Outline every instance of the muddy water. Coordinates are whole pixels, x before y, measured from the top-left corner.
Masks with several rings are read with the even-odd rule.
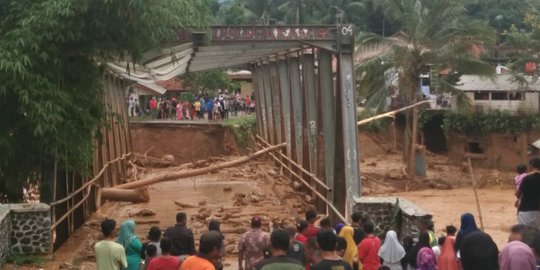
[[[413,192],[388,194],[392,196],[399,196],[407,199],[413,202],[425,210],[433,214],[433,218],[437,235],[442,234],[446,225],[454,225],[459,229],[461,213],[469,212],[476,216],[477,225],[480,227],[480,221],[472,188],[461,188],[450,190],[425,190]],[[508,188],[493,187],[485,189],[479,189],[478,192],[482,213],[485,232],[490,234],[501,250],[507,241],[509,234],[510,227],[516,223],[516,209],[514,206],[515,198],[513,188]]]

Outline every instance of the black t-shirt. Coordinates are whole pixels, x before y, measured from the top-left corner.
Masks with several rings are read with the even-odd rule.
[[[356,245],[359,245],[360,243],[366,236],[365,231],[364,233],[363,229],[357,227],[353,227],[354,231],[353,238],[355,242]]]
[[[352,270],[352,268],[346,261],[342,260],[323,260],[317,264],[313,265],[312,264],[311,270]]]
[[[531,211],[540,211],[540,173],[533,173],[524,177],[519,189],[521,192],[521,200],[520,205],[518,211],[524,212]]]
[[[307,263],[306,262],[304,245],[300,242],[296,240],[293,240],[290,244],[288,249],[287,254],[288,257],[296,260],[301,262],[303,264]]]

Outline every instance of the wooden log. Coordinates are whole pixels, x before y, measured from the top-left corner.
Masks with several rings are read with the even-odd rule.
[[[388,117],[394,117],[394,115],[400,112],[415,108],[416,107],[423,104],[429,103],[429,101],[423,101],[415,103],[409,106],[404,107],[400,109],[381,114],[368,118],[358,121],[357,124],[358,126],[363,125],[375,120]]]
[[[281,149],[285,147],[286,143],[275,145],[264,149],[257,152],[241,158],[221,163],[207,167],[198,169],[181,171],[175,172],[165,173],[142,180],[136,181],[115,186],[114,189],[133,189],[150,185],[161,182],[167,181],[171,181],[176,180],[182,178],[186,178],[209,173],[217,171],[225,168],[237,166],[248,162],[253,159],[257,158],[267,153]]]
[[[469,158],[472,159],[487,159],[487,156],[485,154],[481,153],[471,153],[467,152],[464,154],[464,158],[469,159]]]
[[[147,188],[138,188],[133,190],[129,190],[113,188],[101,188],[101,198],[104,200],[118,201],[137,202],[148,202],[150,198]]]
[[[138,219],[134,220],[137,225],[148,224],[159,224],[160,222],[160,220],[154,219]]]
[[[195,208],[196,206],[181,202],[182,201],[175,200],[174,203],[178,206],[182,207],[183,208]]]

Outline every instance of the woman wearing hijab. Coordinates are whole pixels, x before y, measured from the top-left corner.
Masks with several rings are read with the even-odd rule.
[[[536,270],[536,260],[531,248],[527,245],[519,241],[512,241],[505,246],[501,253],[499,257],[499,262],[500,270]]]
[[[357,256],[358,255],[358,251],[355,243],[353,237],[354,233],[354,229],[350,226],[343,226],[340,231],[339,236],[345,239],[347,243],[347,248],[346,246],[345,252],[343,256],[343,259],[352,266],[353,266],[354,260]]]
[[[117,238],[116,242],[122,245],[125,250],[128,263],[128,266],[126,270],[138,270],[140,265],[141,261],[140,253],[142,249],[142,245],[140,241],[134,233],[135,229],[135,222],[132,220],[127,220],[121,224],[120,231]]]
[[[463,240],[467,235],[468,234],[472,232],[478,231],[474,216],[470,213],[466,213],[461,216],[461,226],[456,238],[455,247],[455,252],[459,252],[461,245],[461,243]]]
[[[463,240],[460,249],[460,259],[463,270],[499,270],[498,261],[498,250],[497,246],[489,235],[479,231],[469,233]]]
[[[419,237],[418,242],[413,248],[411,252],[406,256],[408,256],[407,260],[408,258],[409,269],[417,269],[417,258],[419,251],[423,248],[427,248],[431,249],[430,242],[430,238],[428,232],[423,232],[425,233],[420,233]]]
[[[441,253],[439,257],[438,258],[438,266],[439,270],[458,270],[458,264],[456,255],[455,250],[455,238],[450,236],[451,237],[447,237],[441,249]]]
[[[402,245],[398,241],[396,232],[392,230],[387,232],[386,237],[383,244],[379,250],[378,256],[383,260],[383,265],[388,267],[392,270],[402,270],[401,260],[406,254],[404,249]]]
[[[408,235],[407,235],[402,238],[403,243],[403,247],[405,251],[405,257],[401,259],[401,265],[403,270],[408,270],[410,266],[409,266],[408,262],[408,258],[410,257],[412,252],[414,248],[414,244],[412,236]]]
[[[337,224],[336,224],[334,228],[337,235],[339,235],[339,234],[341,230],[345,225],[344,223],[339,223]]]
[[[419,250],[417,257],[417,270],[438,270],[436,259],[436,256],[431,247],[424,247]]]

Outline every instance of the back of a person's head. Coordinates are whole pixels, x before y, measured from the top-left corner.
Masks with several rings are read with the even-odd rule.
[[[331,223],[330,218],[326,217],[322,219],[321,219],[319,223],[319,226],[324,228],[328,228],[332,227]]]
[[[365,233],[370,234],[374,232],[375,227],[373,222],[369,221],[368,221],[363,224],[363,225]]]
[[[172,246],[172,242],[171,238],[167,237],[163,237],[160,241],[160,247],[162,251],[163,254],[168,254],[170,251]]]
[[[307,230],[308,224],[306,220],[305,220],[298,220],[296,226],[297,232],[302,233],[306,228]]]
[[[115,220],[111,219],[106,219],[101,222],[101,230],[104,236],[109,238],[114,231],[116,226],[116,224]]]
[[[381,266],[376,270],[392,270],[387,266]]]
[[[456,227],[452,225],[448,225],[447,227],[446,225],[446,233],[451,236],[455,236],[456,232],[457,232],[457,228]]]
[[[336,251],[346,250],[347,248],[347,242],[345,238],[341,237],[338,236],[336,240]]]
[[[221,232],[220,228],[220,224],[218,220],[213,219],[209,222],[208,226],[208,230],[211,231],[216,231]]]
[[[317,211],[313,209],[312,209],[305,211],[305,217],[308,222],[313,220],[317,218]]]
[[[176,215],[176,222],[178,223],[182,223],[187,221],[187,217],[186,213],[182,212],[178,212]]]
[[[290,238],[294,238],[296,234],[296,230],[297,231],[295,226],[293,225],[287,225],[285,229],[288,233]]]
[[[518,166],[517,164],[516,171],[518,174],[522,174],[527,172],[527,166],[524,164],[519,164]]]
[[[262,225],[262,221],[260,217],[253,217],[251,220],[251,227],[254,228],[261,228]]]
[[[530,165],[531,167],[535,169],[540,169],[540,158],[536,157],[532,159],[531,158]]]
[[[352,222],[357,223],[361,221],[362,217],[363,216],[361,212],[358,211],[354,212],[351,216]]]
[[[209,231],[202,234],[200,239],[199,252],[206,255],[210,254],[212,251],[216,250],[220,250],[223,244],[223,240],[222,237],[220,233],[216,231]]]
[[[466,235],[460,246],[460,253],[463,270],[497,270],[499,266],[498,263],[498,258],[499,254],[497,246],[489,235],[480,231],[474,231]]]
[[[334,251],[336,250],[337,240],[337,236],[330,230],[320,230],[317,235],[317,242],[318,244],[320,249],[324,251]]]
[[[150,241],[157,242],[160,240],[161,236],[161,232],[160,228],[156,226],[152,226],[149,231],[148,236],[148,238]]]
[[[146,255],[149,257],[155,257],[157,254],[157,247],[155,245],[151,244],[149,244],[146,248]]]
[[[280,250],[287,251],[289,247],[290,237],[288,232],[282,229],[277,229],[272,232],[270,236],[270,240],[272,248],[276,250]]]
[[[540,256],[540,236],[537,236],[533,241],[531,247],[536,256]]]
[[[438,246],[442,247],[444,244],[446,240],[446,237],[444,236],[442,236],[438,238]]]

